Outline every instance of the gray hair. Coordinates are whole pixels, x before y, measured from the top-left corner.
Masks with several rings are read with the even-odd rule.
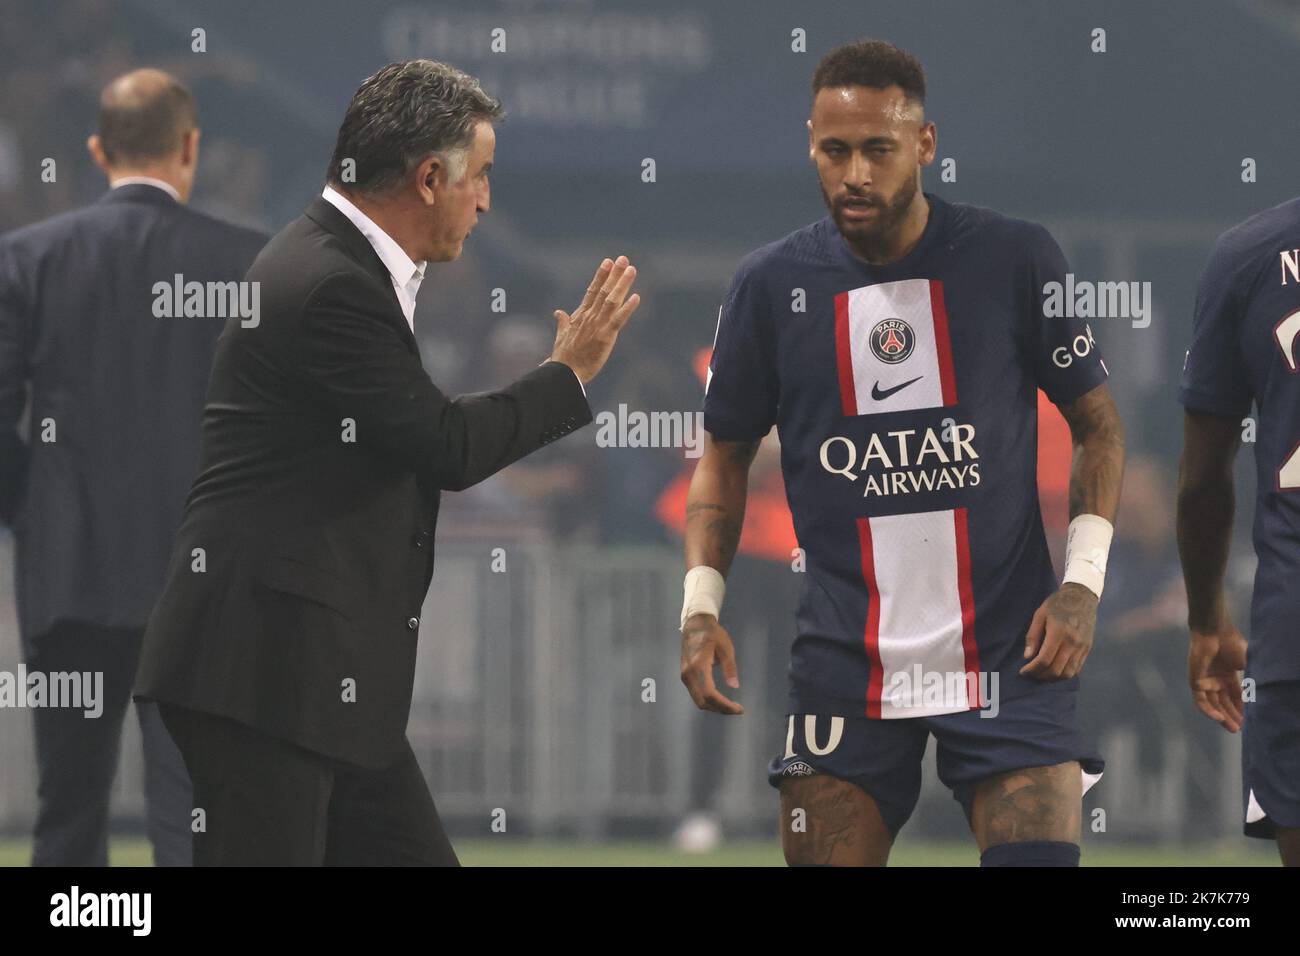
[[[412,170],[431,155],[438,155],[447,164],[449,182],[459,182],[467,172],[468,154],[479,121],[497,121],[505,115],[501,102],[485,92],[477,79],[447,64],[425,59],[417,59],[388,65],[364,81],[349,104],[340,127],[326,181],[367,194],[381,195],[398,189]],[[355,163],[355,180],[345,180],[342,175],[347,159]]]

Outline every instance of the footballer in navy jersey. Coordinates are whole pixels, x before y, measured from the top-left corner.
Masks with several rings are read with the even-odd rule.
[[[1093,327],[1045,306],[1047,290],[1067,282],[1065,257],[1044,227],[921,191],[919,170],[935,156],[934,125],[923,119],[924,81],[919,63],[890,44],[863,40],[829,53],[816,70],[809,145],[830,215],[744,257],[719,310],[703,408],[708,441],[687,502],[687,567],[728,568],[743,510],[743,480],[754,445],[777,426],[787,495],[807,572],[792,637],[788,718],[768,779],[781,791],[783,817],[805,809],[808,826],[783,836],[789,863],[881,863],[919,796],[921,759],[930,733],[938,739],[938,773],[964,807],[987,865],[1077,864],[1081,791],[1101,773],[1101,761],[1078,740],[1074,712],[1078,673],[1091,647],[1097,595],[1075,582],[1058,587],[1041,522],[1036,485],[1037,389],[1042,388],[1069,420],[1077,449],[1071,508],[1113,521],[1122,467],[1122,434]],[[740,712],[711,682],[714,661],[734,688],[737,668],[731,641],[715,615],[695,614],[683,626],[683,678],[699,706],[725,713]],[[1020,792],[1009,816],[1001,793]]]
[[[789,705],[792,713],[830,713],[890,719],[953,713],[981,705],[975,696],[994,687],[958,679],[927,687],[913,673],[996,675],[997,698],[1003,702],[1042,688],[1042,681],[1020,674],[1027,623],[1057,585],[1042,527],[1036,484],[1037,388],[1059,405],[1070,404],[1107,378],[1092,329],[1081,320],[1043,321],[1040,289],[1052,281],[1065,282],[1066,260],[1043,227],[928,194],[929,218],[917,245],[898,262],[876,267],[855,257],[829,216],[749,255],[742,262],[722,307],[704,403],[704,426],[716,441],[752,441],[778,425],[786,490],[807,571],[793,648]],[[789,308],[796,289],[804,311]]]
[[[1285,863],[1300,866],[1300,617],[1300,199],[1295,198],[1255,216],[1219,237],[1201,279],[1195,306],[1193,338],[1185,360],[1180,397],[1185,409],[1185,437],[1178,498],[1178,536],[1188,594],[1191,637],[1189,673],[1194,699],[1201,710],[1229,730],[1243,732],[1243,800],[1247,835],[1277,839]],[[1254,438],[1257,480],[1253,540],[1257,558],[1248,643],[1231,620],[1222,591],[1233,512],[1233,464],[1252,402],[1258,417]],[[1243,667],[1249,690],[1244,694],[1239,673]]]

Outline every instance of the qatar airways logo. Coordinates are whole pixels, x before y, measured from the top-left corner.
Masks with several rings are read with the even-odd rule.
[[[863,443],[844,436],[830,436],[820,445],[820,461],[824,470],[862,484],[864,497],[897,495],[973,487],[979,484],[979,455],[974,448],[975,426],[945,418],[941,430],[908,428],[871,433]]]

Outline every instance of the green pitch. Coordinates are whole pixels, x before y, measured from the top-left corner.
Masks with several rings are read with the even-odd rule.
[[[462,863],[468,866],[587,866],[610,867],[706,866],[780,866],[784,864],[776,842],[745,841],[725,844],[717,851],[704,854],[691,854],[675,851],[669,843],[619,841],[603,843],[558,842],[500,838],[453,841]],[[1193,848],[1168,848],[1135,846],[1107,847],[1095,839],[1083,845],[1083,866],[1279,866],[1276,848],[1263,841],[1239,841]],[[973,844],[911,842],[902,837],[891,855],[891,866],[977,866],[979,856]],[[116,866],[150,866],[152,853],[145,839],[118,839],[111,844],[111,863]],[[27,866],[30,844],[25,840],[0,840],[0,866]]]

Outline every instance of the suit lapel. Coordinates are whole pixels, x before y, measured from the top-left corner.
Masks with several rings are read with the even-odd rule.
[[[392,307],[388,316],[391,323],[398,327],[409,347],[419,355],[419,349],[410,326],[407,322],[393,285],[390,273],[368,240],[342,212],[322,197],[317,196],[308,206],[305,215],[323,228],[340,238],[348,250],[362,267],[381,281],[382,286],[387,290]]]

